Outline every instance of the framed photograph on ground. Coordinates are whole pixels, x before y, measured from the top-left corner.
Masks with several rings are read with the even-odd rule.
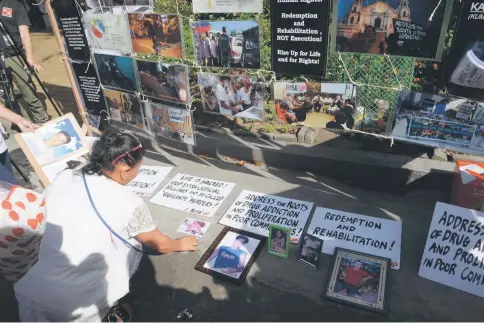
[[[332,300],[363,308],[369,310],[383,313],[387,313],[387,274],[391,264],[390,259],[362,253],[336,247],[334,257],[334,265],[326,287],[323,293],[323,297]]]
[[[85,154],[90,150],[85,142],[83,133],[76,120],[73,114],[70,113],[46,123],[40,128],[32,133],[24,133],[16,134],[15,138],[24,152],[32,166],[45,185],[49,184],[51,177],[46,175],[42,169],[44,166],[52,164],[62,160],[66,162],[75,155],[78,156]]]
[[[150,102],[151,107],[147,106],[147,111],[148,125],[152,133],[158,136],[160,136],[192,145],[196,145],[193,122],[193,114],[184,108],[176,108]]]
[[[175,103],[187,104],[189,102],[190,96],[188,74],[188,69],[186,65],[174,64],[169,64],[161,62],[137,60],[137,63],[142,90],[143,94],[154,99]]]
[[[220,279],[227,280],[239,285],[243,283],[252,265],[262,249],[267,238],[251,233],[236,229],[225,227],[196,265],[195,269]]]
[[[101,84],[106,88],[121,90],[127,92],[134,93],[139,91],[137,80],[132,58],[123,56],[117,56],[106,54],[94,53],[94,58],[98,72]]]
[[[134,52],[138,54],[147,54],[180,59],[183,58],[183,46],[182,41],[183,37],[182,32],[181,20],[179,16],[175,14],[157,14],[135,13],[128,14],[129,20],[129,28]]]
[[[261,65],[260,58],[260,35],[259,22],[252,20],[226,20],[224,21],[200,21],[191,23],[192,29],[196,60],[199,66],[209,66],[227,68],[232,67],[259,69]]]
[[[243,75],[219,75],[208,73],[198,73],[198,85],[200,89],[203,109],[204,113],[226,115],[263,121],[265,117],[263,100],[264,96],[264,88],[262,83],[256,78]]]
[[[321,249],[323,241],[307,234],[308,233],[303,233],[301,237],[300,252],[298,261],[314,269],[318,270],[320,261],[321,253]]]
[[[350,0],[334,0],[333,10],[333,32],[332,47],[333,51],[365,54],[391,55],[420,58],[431,60],[440,60],[443,49],[450,16],[452,10],[453,0],[389,0],[385,1],[373,0],[360,1]]]
[[[289,254],[290,241],[291,231],[290,229],[271,224],[269,228],[268,252],[268,253],[282,258],[288,258]]]
[[[194,236],[201,239],[208,229],[210,225],[210,223],[205,221],[198,220],[190,218],[186,218],[184,221],[177,230],[177,232]]]

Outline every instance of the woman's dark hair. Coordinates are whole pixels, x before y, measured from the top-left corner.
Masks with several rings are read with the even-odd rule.
[[[103,135],[93,145],[91,150],[89,162],[81,169],[81,173],[90,175],[94,174],[101,175],[104,170],[109,171],[113,171],[118,163],[122,162],[131,167],[132,167],[139,163],[143,158],[145,151],[141,144],[140,140],[136,136],[130,132],[117,129],[111,127],[105,131]],[[141,147],[137,149],[136,147]]]

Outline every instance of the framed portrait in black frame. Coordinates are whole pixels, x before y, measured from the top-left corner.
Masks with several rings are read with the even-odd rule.
[[[250,269],[260,252],[266,242],[267,238],[248,232],[237,229],[225,227],[201,258],[194,269],[213,276],[217,278],[229,281],[238,285],[243,283]]]
[[[351,305],[372,311],[378,312],[383,314],[387,314],[387,295],[388,289],[387,278],[388,272],[391,267],[391,259],[371,255],[340,248],[336,248],[334,256],[334,264],[323,294],[323,298]]]
[[[298,261],[314,269],[318,270],[320,261],[321,253],[321,249],[323,244],[323,240],[317,238],[310,235],[306,233],[303,233],[300,240],[300,245],[299,256]]]

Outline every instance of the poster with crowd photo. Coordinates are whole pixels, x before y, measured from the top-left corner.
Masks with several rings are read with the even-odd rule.
[[[340,52],[405,56],[434,60],[440,60],[442,52],[450,15],[452,10],[453,0],[390,0],[386,1],[372,0],[334,0],[333,25],[333,39],[332,49]]]
[[[151,107],[146,110],[150,131],[156,135],[178,141],[191,145],[195,145],[195,139],[193,119],[192,113],[183,108],[174,108],[159,104],[151,103]]]
[[[259,22],[252,20],[228,20],[224,21],[201,21],[192,23],[192,29],[196,60],[199,66],[230,67],[235,67],[259,69],[261,65],[260,50],[260,35]]]
[[[484,154],[484,103],[456,97],[422,93],[411,91],[403,91],[398,97],[394,123],[391,130],[391,134],[394,138],[418,144],[453,150],[470,154]]]
[[[484,213],[448,204],[437,202],[428,233],[419,271],[419,276],[480,297],[484,297],[484,290],[482,286],[484,282],[484,242],[482,237],[484,230]]]
[[[140,129],[144,129],[144,118],[142,104],[139,98],[133,95],[115,90],[105,89],[104,93],[106,101],[110,115],[111,120],[128,124],[135,127]]]
[[[270,0],[271,8],[272,56],[272,70],[280,74],[313,76],[321,78],[325,76],[327,61],[330,8],[330,4],[331,0],[307,1],[301,0],[292,1]]]
[[[188,74],[188,69],[186,65],[162,63],[164,62],[136,60],[142,87],[142,93],[146,96],[156,99],[169,102],[185,104],[189,102],[190,96]]]
[[[93,53],[101,84],[106,88],[121,90],[127,92],[134,93],[139,91],[136,75],[132,58],[123,56],[116,56],[107,54]]]
[[[263,0],[192,0],[193,10],[194,13],[262,13],[263,7]]]
[[[127,55],[131,53],[131,41],[129,35],[129,29],[126,14],[114,13],[108,10],[104,10],[103,12],[95,12],[90,10],[84,13],[84,26],[90,42],[91,48],[94,49],[116,51],[122,54]]]
[[[456,95],[468,97],[474,97],[482,93],[484,86],[484,1],[468,0],[461,0],[461,4],[460,20],[453,36],[453,43],[449,54],[444,61],[444,72],[445,83],[447,83],[449,92]]]
[[[262,83],[256,78],[243,75],[219,75],[208,73],[198,73],[198,85],[200,89],[203,111],[207,113],[214,114],[227,115],[263,121],[265,117],[263,101],[264,87]]]
[[[164,15],[160,14],[128,13],[129,23],[129,28],[134,52],[138,54],[147,54],[180,59],[183,58],[182,31],[181,20],[179,16],[175,14]]]
[[[79,14],[76,4],[76,0],[53,0],[51,4],[57,19],[59,22],[59,27],[63,33],[64,39],[70,60],[89,61],[90,59],[90,52],[88,42],[83,27],[82,20]]]
[[[297,83],[275,82],[273,90],[276,114],[279,121],[283,123],[290,123],[304,122],[307,126],[341,130],[350,130],[354,128],[356,114],[356,88],[353,84],[347,83]]]

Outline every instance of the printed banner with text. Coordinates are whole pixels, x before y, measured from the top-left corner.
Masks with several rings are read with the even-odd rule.
[[[271,0],[272,51],[272,63],[273,71],[277,73],[291,75],[302,75],[320,77],[324,77],[326,72],[328,39],[330,9],[329,8],[330,0],[311,1],[305,0],[295,0],[291,1],[281,0]]]
[[[235,186],[236,184],[188,175],[182,174],[177,174],[163,189],[152,198],[150,202],[156,204],[201,216],[212,217]]]
[[[221,224],[251,232],[264,236],[269,236],[269,226],[272,224],[291,229],[291,243],[298,243],[299,240],[313,207],[313,203],[271,195],[244,190],[238,197],[219,222]]]
[[[317,207],[310,223],[307,233],[317,238],[324,240],[322,249],[322,253],[333,254],[336,247],[362,252],[391,259],[392,265],[392,269],[400,269],[400,264],[402,223],[398,221],[383,219],[325,208]]]
[[[484,298],[484,238],[484,213],[456,206],[438,202],[435,208],[419,270],[419,276]]]

